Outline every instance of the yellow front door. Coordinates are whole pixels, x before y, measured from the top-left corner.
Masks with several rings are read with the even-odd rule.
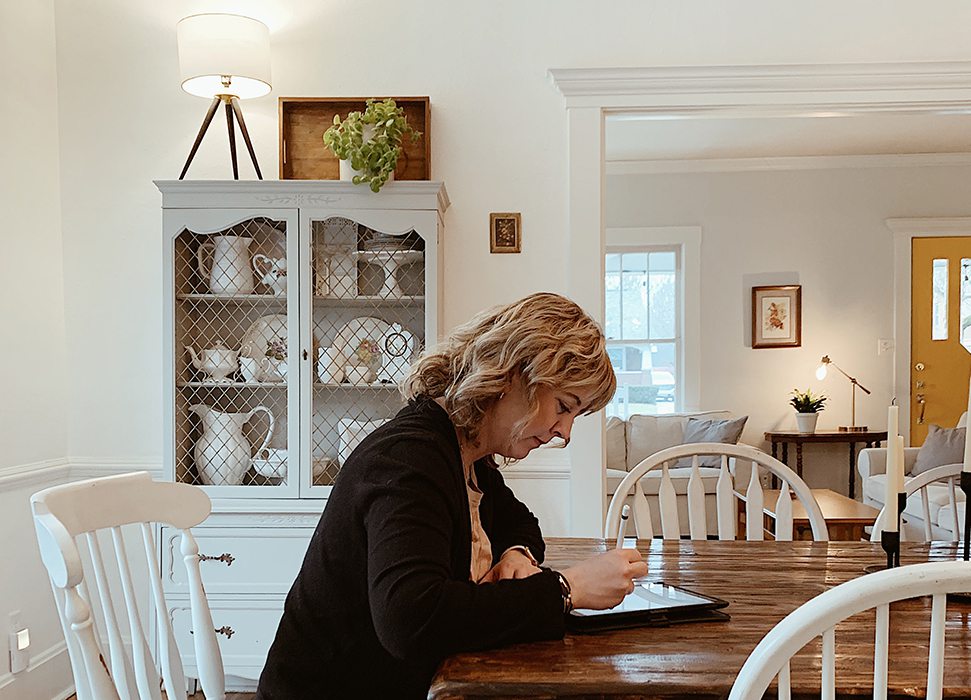
[[[911,431],[911,446],[921,445],[927,434],[927,426],[932,423],[945,427],[953,427],[967,406],[969,373],[971,369],[971,237],[928,237],[912,239],[911,365],[910,369]]]

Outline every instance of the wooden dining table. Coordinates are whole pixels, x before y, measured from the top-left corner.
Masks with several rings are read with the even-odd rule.
[[[729,601],[729,621],[687,623],[665,627],[645,627],[592,634],[567,634],[563,640],[519,644],[495,650],[464,653],[447,658],[435,674],[428,697],[438,700],[466,698],[726,698],[738,672],[753,648],[776,623],[807,600],[841,583],[865,575],[864,566],[885,564],[885,555],[879,545],[862,542],[830,542],[664,541],[659,539],[637,545],[650,567],[647,579],[672,584]],[[891,609],[889,690],[891,697],[924,697],[930,617],[929,598],[894,603]],[[865,612],[840,624],[836,630],[836,684],[838,697],[864,697],[872,693],[874,614]],[[944,696],[971,698],[971,604],[948,601],[946,618]],[[819,697],[821,648],[818,637],[793,658],[791,668],[793,697]],[[608,548],[603,539],[548,539],[546,565],[561,569]],[[949,543],[902,544],[901,564],[957,559],[957,546]]]

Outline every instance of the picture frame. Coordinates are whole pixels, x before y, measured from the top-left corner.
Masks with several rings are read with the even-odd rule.
[[[490,253],[521,253],[521,213],[490,213]]]
[[[778,285],[776,286],[757,286],[752,288],[752,347],[756,349],[764,348],[795,347],[801,346],[801,285]]]

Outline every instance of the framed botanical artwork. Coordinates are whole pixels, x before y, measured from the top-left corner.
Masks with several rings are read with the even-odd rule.
[[[783,286],[758,286],[752,288],[752,348],[797,347],[801,345],[801,285],[787,285]]]
[[[490,213],[490,253],[521,253],[521,213]]]

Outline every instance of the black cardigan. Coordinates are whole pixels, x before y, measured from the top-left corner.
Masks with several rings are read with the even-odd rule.
[[[447,655],[522,641],[562,638],[564,631],[561,596],[557,576],[548,570],[527,578],[478,585],[470,581],[471,531],[468,499],[458,441],[449,415],[434,401],[419,398],[363,440],[341,470],[285,604],[284,612],[259,683],[256,700],[290,700],[356,697],[425,697],[435,668]],[[483,494],[479,512],[496,558],[512,545],[526,545],[540,561],[545,549],[537,519],[511,492],[488,458],[475,464],[477,483]]]

